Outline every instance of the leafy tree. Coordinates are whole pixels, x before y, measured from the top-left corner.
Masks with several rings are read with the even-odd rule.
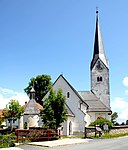
[[[122,121],[121,125],[125,125],[124,121],[123,123]]]
[[[116,125],[117,124],[116,119],[118,118],[118,114],[119,113],[115,112],[111,115],[111,123],[112,121],[113,125]]]
[[[52,85],[51,78],[49,75],[39,75],[34,78],[31,78],[29,84],[28,82],[28,86],[23,90],[29,95],[30,91],[32,88],[33,86],[34,88],[36,93],[35,94],[35,98],[36,102],[41,103],[39,104],[43,105],[42,102],[43,97],[44,97],[49,90],[50,90]]]
[[[3,121],[3,119],[1,115],[0,118],[0,127]]]
[[[98,125],[103,129],[104,122],[105,123],[107,123],[110,130],[111,126],[112,128],[112,123],[107,119],[100,117],[98,117],[95,121],[90,124],[90,126],[94,126]]]
[[[126,120],[126,125],[128,125],[128,120]]]
[[[15,100],[10,100],[10,101],[6,106],[6,107],[3,111],[3,116],[10,121],[10,125],[12,130],[12,121],[14,121],[18,119],[20,119],[20,117],[23,113],[24,112],[24,108],[20,106],[19,102]]]
[[[67,109],[66,111],[65,100],[66,100],[64,95],[63,97],[62,91],[60,88],[57,92],[57,93],[51,89],[49,94],[48,99],[47,97],[44,101],[44,106],[43,104],[44,109],[42,110],[40,114],[45,127],[53,129],[56,129],[61,126],[61,123],[65,121],[67,117],[66,118]]]

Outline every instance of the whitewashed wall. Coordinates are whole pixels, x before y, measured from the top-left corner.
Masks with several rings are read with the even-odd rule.
[[[81,101],[79,97],[74,92],[67,82],[66,83],[62,76],[60,76],[60,77],[54,85],[53,88],[56,92],[58,89],[62,89],[63,91],[63,95],[67,96],[66,97],[66,102],[70,109],[71,109],[75,116],[73,119],[73,132],[84,132],[85,123],[84,120],[85,115],[80,109],[80,101]],[[67,120],[67,125],[66,130],[67,128],[67,134],[69,134],[68,132],[69,128],[68,130],[69,125],[68,127],[68,121],[70,120]],[[68,99],[67,94],[69,91],[69,97]],[[84,108],[85,110],[85,107]]]

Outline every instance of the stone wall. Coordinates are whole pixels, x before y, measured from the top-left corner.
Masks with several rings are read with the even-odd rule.
[[[112,134],[117,134],[124,133],[128,133],[128,126],[115,126],[114,128],[113,126],[109,133]]]
[[[114,128],[113,126],[109,132],[111,134],[115,134],[128,133],[128,126],[114,126]],[[85,137],[95,136],[96,128],[94,127],[90,127],[92,126],[85,128]],[[103,133],[104,133],[103,129],[102,132]]]

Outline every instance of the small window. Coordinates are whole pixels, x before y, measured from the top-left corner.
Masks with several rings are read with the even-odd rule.
[[[97,82],[101,82],[102,81],[102,77],[97,77]]]
[[[68,91],[67,93],[67,98],[71,97],[70,96],[70,93]]]
[[[100,81],[102,81],[102,77],[100,77]]]
[[[101,81],[100,80],[100,77],[97,77],[97,82]]]

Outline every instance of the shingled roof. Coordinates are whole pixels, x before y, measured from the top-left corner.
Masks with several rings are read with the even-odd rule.
[[[100,98],[96,97],[96,96],[93,92],[89,91],[79,91],[79,93],[85,102],[86,103],[89,105],[89,109],[86,111],[91,112],[111,112],[111,110],[98,99]]]
[[[26,105],[25,109],[24,114],[34,115],[38,114],[37,115],[41,112],[40,111],[41,106],[38,106],[41,104],[35,103],[37,102],[33,99],[29,100],[29,101]]]
[[[70,116],[75,117],[74,113],[72,111],[66,103],[67,115],[68,116]]]
[[[4,109],[0,109],[0,116],[2,116],[3,110]]]
[[[42,110],[43,108],[43,106],[36,102],[36,104],[39,110]],[[21,107],[23,107],[25,109],[27,105],[27,103]]]

